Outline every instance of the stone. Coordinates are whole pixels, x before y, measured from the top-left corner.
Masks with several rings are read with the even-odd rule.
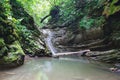
[[[7,51],[8,55],[7,56],[3,56],[3,57],[0,61],[0,65],[3,66],[10,67],[14,67],[22,65],[24,62],[24,57],[25,55],[18,41],[15,41],[11,44],[6,46],[10,47],[9,48],[8,53]]]

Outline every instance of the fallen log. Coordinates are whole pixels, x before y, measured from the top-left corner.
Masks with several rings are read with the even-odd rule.
[[[66,55],[79,54],[82,56],[85,56],[86,53],[91,51],[88,49],[87,50],[83,50],[74,52],[70,52],[58,53],[54,54],[53,57],[57,57]]]

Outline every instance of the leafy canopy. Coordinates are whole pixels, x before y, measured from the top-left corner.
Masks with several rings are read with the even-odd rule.
[[[72,10],[73,11],[72,5],[73,7],[74,5],[75,4],[71,5],[73,3],[74,3],[75,0],[17,0],[20,4],[21,2],[21,6],[23,6],[25,10],[26,11],[30,14],[28,15],[31,15],[34,19],[37,25],[42,26],[42,24],[40,24],[40,20],[45,16],[48,15],[50,10],[53,6],[58,5],[60,6],[61,10],[62,13],[60,14],[65,14],[63,16],[65,17],[69,15],[69,12],[70,14]],[[48,20],[47,18],[45,22],[49,21]]]

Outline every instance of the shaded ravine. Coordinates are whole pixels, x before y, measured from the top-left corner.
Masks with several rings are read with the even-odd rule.
[[[120,80],[119,73],[116,73],[109,70],[113,65],[106,64],[89,59],[90,58],[81,57],[78,55],[69,55],[65,56],[62,56],[58,58],[39,58],[41,59],[36,58],[32,58],[26,57],[24,65],[20,67],[14,69],[6,70],[0,70],[0,80]],[[60,53],[57,50],[52,43],[52,37],[54,36],[53,33],[49,32],[50,31],[46,29],[44,30],[43,30],[45,38],[44,39],[47,46],[51,52],[53,56],[56,55],[61,54],[65,54],[66,52]],[[79,51],[77,52],[67,52],[68,53],[66,54],[80,53]],[[85,50],[88,51],[90,50]],[[82,53],[85,51],[81,52]],[[50,34],[47,34],[48,33]]]

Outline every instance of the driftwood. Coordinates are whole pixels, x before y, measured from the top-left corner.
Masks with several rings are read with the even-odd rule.
[[[91,52],[90,51],[88,48],[87,50],[83,50],[74,52],[67,52],[61,53],[57,53],[54,55],[53,56],[53,57],[57,57],[66,55],[79,54],[82,56],[84,56],[87,52]]]

